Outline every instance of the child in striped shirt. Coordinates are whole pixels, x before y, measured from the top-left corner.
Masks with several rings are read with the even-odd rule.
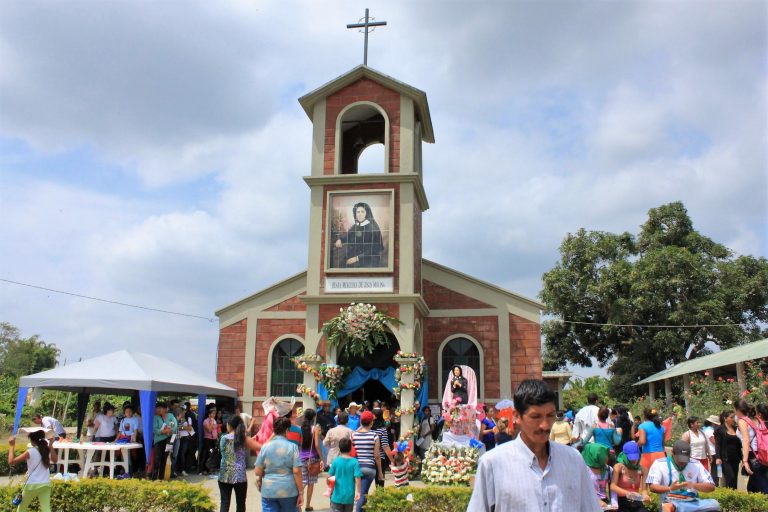
[[[409,466],[402,452],[397,451],[394,456],[394,464],[391,469],[394,479],[395,487],[398,488],[409,486],[408,473]]]

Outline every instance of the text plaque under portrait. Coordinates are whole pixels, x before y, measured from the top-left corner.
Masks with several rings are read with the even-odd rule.
[[[358,293],[362,292],[381,293],[390,293],[394,291],[393,281],[393,277],[326,277],[325,289],[326,293]]]

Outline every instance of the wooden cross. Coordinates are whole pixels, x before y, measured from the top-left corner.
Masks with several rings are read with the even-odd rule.
[[[369,9],[365,8],[365,17],[360,19],[358,23],[351,24],[347,24],[347,29],[356,28],[360,28],[364,29],[364,65],[367,65],[368,41],[368,34],[374,30],[376,26],[387,26],[387,21],[380,22],[372,21],[373,19],[369,17]]]

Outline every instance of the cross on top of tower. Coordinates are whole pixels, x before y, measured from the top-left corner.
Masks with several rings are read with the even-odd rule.
[[[374,30],[378,26],[387,26],[387,21],[378,22],[373,18],[369,18],[369,9],[365,8],[365,18],[361,18],[358,23],[351,24],[347,24],[347,29],[356,28],[361,28],[364,33],[364,65],[367,65],[368,41],[368,34]]]

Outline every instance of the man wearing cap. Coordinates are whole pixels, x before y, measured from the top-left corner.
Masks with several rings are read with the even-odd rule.
[[[690,457],[691,449],[689,443],[679,440],[674,443],[671,456],[655,460],[651,466],[647,480],[651,491],[660,494],[663,502],[667,494],[685,491],[710,492],[716,489],[710,474],[699,461]],[[671,512],[676,509],[673,503],[663,503],[663,512]]]
[[[359,408],[360,410],[360,405],[353,401],[349,405],[346,410],[348,414],[348,421],[347,425],[352,431],[356,431],[360,425],[360,414],[358,414]]]

